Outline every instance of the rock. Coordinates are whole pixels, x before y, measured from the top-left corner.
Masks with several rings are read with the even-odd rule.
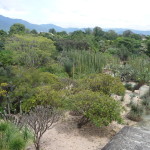
[[[107,145],[100,150],[150,150],[150,140],[149,142],[150,136],[150,131],[148,130],[147,130],[140,128],[127,126],[125,127],[118,133],[117,133]]]
[[[150,87],[146,85],[144,85],[140,87],[139,92],[140,97],[142,97],[148,93],[150,89],[149,90]]]

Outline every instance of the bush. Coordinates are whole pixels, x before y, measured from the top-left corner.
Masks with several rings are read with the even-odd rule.
[[[120,123],[122,122],[121,116],[120,115],[122,108],[119,102],[118,102],[112,98],[107,95],[103,94],[104,93],[95,92],[88,90],[84,90],[86,91],[80,91],[80,92],[70,96],[68,99],[67,103],[69,108],[74,111],[79,112],[77,113],[81,114],[81,118],[78,124],[78,127],[82,127],[85,124],[90,121],[96,125],[97,126],[106,126],[113,121],[116,121]]]
[[[128,113],[128,118],[134,121],[141,121],[142,120],[142,116],[144,111],[143,107],[140,105],[135,104],[131,104],[131,110],[129,114]]]
[[[92,90],[94,92],[103,92],[105,94],[110,96],[111,94],[124,95],[125,91],[125,89],[119,78],[113,77],[109,75],[105,74],[93,74],[89,76],[81,81],[81,84],[83,84],[83,88]]]
[[[125,86],[126,89],[132,91],[133,89],[132,84],[128,83],[126,83]]]
[[[1,122],[0,125],[0,149],[3,150],[21,150],[25,148],[27,143],[28,142],[30,138],[30,134],[28,133],[25,139],[24,132],[23,130],[19,130],[14,124],[7,122]]]
[[[15,137],[17,138],[13,138],[10,142],[9,145],[9,149],[12,150],[23,150],[21,149],[25,148],[25,142],[23,138],[21,137]]]
[[[147,97],[143,99],[142,104],[145,106],[146,110],[150,110],[150,97]]]

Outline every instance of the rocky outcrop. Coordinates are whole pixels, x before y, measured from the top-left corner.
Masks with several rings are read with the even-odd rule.
[[[101,149],[104,150],[150,150],[150,131],[145,129],[143,129],[139,127],[133,127],[127,126],[123,128],[120,132],[116,134],[108,144],[103,148]]]

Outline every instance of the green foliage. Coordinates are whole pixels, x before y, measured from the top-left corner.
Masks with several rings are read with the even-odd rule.
[[[4,46],[7,35],[7,34],[4,30],[0,30],[0,50],[4,50]]]
[[[15,87],[12,93],[11,94],[11,101],[13,101],[14,107],[17,108],[17,112],[18,110],[19,112],[18,107],[20,107],[20,102],[24,103],[25,102],[32,97],[38,88],[39,87],[45,86],[49,86],[53,89],[58,90],[62,88],[61,82],[60,81],[58,77],[53,74],[52,74],[48,72],[42,72],[34,68],[26,69],[28,68],[20,67],[15,67],[13,70],[15,74],[15,76],[13,82],[15,86]]]
[[[7,50],[1,50],[0,53],[0,64],[4,66],[9,65],[11,65],[13,63],[12,56],[12,52]]]
[[[14,23],[16,24],[13,24],[10,28],[9,34],[25,34],[25,31],[26,29],[24,25],[19,23]]]
[[[116,40],[116,46],[119,48],[123,46],[124,47],[131,53],[133,54],[137,54],[140,53],[140,50],[139,50],[141,46],[141,41],[133,39],[134,38],[124,37],[118,37]]]
[[[33,34],[38,34],[38,32],[34,29],[29,32]]]
[[[53,41],[49,39],[43,37],[39,37],[30,35],[13,35],[7,39],[7,41],[5,45],[5,49],[13,52],[13,54],[12,56],[14,60],[15,63],[16,61],[16,64],[24,65],[28,67],[38,67],[45,64],[51,60],[52,53],[53,55],[55,51],[55,47]]]
[[[120,124],[122,120],[120,115],[121,109],[121,107],[119,103],[110,97],[102,93],[90,91],[91,90],[85,90],[70,96],[68,100],[68,104],[71,109],[78,112],[84,116],[96,125],[99,126],[106,126],[113,121],[118,121]]]
[[[148,40],[146,44],[147,45],[147,49],[146,53],[150,58],[150,40]]]
[[[57,108],[61,106],[62,104],[61,99],[62,101],[62,99],[65,95],[63,91],[58,91],[54,90],[51,86],[42,86],[35,88],[35,91],[32,97],[31,97],[25,101],[24,101],[23,105],[23,109],[26,111],[28,111],[32,108],[34,108],[39,105],[45,106],[49,106],[48,105],[56,108],[57,106]]]
[[[130,56],[130,52],[129,51],[125,46],[121,45],[117,52],[117,54],[121,61],[127,61],[129,56]]]
[[[87,77],[81,81],[83,88],[89,89],[95,92],[102,92],[106,94],[107,95],[115,94],[120,95],[124,95],[125,89],[119,78],[113,77],[109,75],[105,74],[95,74],[91,75]]]
[[[56,76],[63,77],[68,77],[68,75],[65,71],[65,70],[64,66],[58,63],[54,63],[56,62],[52,63],[54,62],[50,63],[49,63],[44,66],[38,69],[44,72],[49,72],[56,75]]]
[[[5,150],[21,150],[25,149],[26,146],[28,141],[29,141],[30,137],[31,136],[26,136],[26,140],[24,137],[23,130],[19,130],[16,126],[8,122],[1,122],[0,125],[0,149]],[[30,135],[29,133],[28,135]]]
[[[129,90],[133,91],[134,88],[133,88],[132,84],[128,83],[126,83],[125,86],[126,89]]]
[[[12,139],[9,144],[9,149],[12,150],[21,150],[25,147],[25,143],[23,139],[18,137],[17,137],[13,139]]]
[[[128,58],[128,60],[125,65],[115,64],[113,65],[112,63],[111,67],[112,71],[116,73],[114,74],[119,76],[121,76],[119,77],[123,80],[121,81],[134,81],[142,83],[147,83],[150,79],[150,59],[146,56],[145,55],[137,56],[133,55]]]
[[[145,106],[146,110],[148,110],[149,112],[150,108],[150,96],[145,98],[144,98],[142,102],[143,106]]]
[[[134,73],[134,75],[136,76],[134,76],[137,81],[145,83],[149,81],[150,79],[150,60],[149,58],[145,56],[140,56],[142,57],[130,57],[128,64],[129,62],[129,66],[130,64],[132,69],[133,67]]]
[[[102,31],[102,28],[98,27],[94,27],[93,32],[94,36],[96,37],[100,37],[104,35],[104,31]]]
[[[107,33],[106,31],[104,35],[105,39],[110,40],[115,40],[118,36],[118,35],[115,31],[111,30],[110,29]]]
[[[95,73],[101,73],[103,68],[113,60],[113,58],[109,55],[98,52],[97,53],[88,51],[70,51],[68,52],[64,52],[62,57],[61,57],[59,61],[63,63],[66,71],[69,75],[70,77],[77,78],[82,77],[88,74]]]
[[[142,106],[137,104],[131,104],[131,110],[128,115],[128,118],[134,121],[141,121],[142,119],[143,112],[144,110]]]
[[[148,111],[149,114],[150,110],[150,88],[149,91],[143,96],[142,97],[143,101],[142,99],[142,104],[145,108],[147,112]]]
[[[50,31],[49,32],[53,34],[56,34],[56,30],[53,28],[48,30]]]

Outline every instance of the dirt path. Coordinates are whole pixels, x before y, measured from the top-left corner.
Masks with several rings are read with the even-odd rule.
[[[98,128],[90,124],[89,124],[85,126],[80,129],[77,128],[77,124],[76,122],[78,117],[72,116],[68,114],[67,115],[66,119],[65,119],[59,123],[53,128],[47,131],[43,136],[41,143],[42,150],[96,150],[100,149],[106,145],[112,136],[118,132],[123,126],[115,123],[112,124],[108,127]],[[28,149],[33,150],[34,150],[33,146]]]

